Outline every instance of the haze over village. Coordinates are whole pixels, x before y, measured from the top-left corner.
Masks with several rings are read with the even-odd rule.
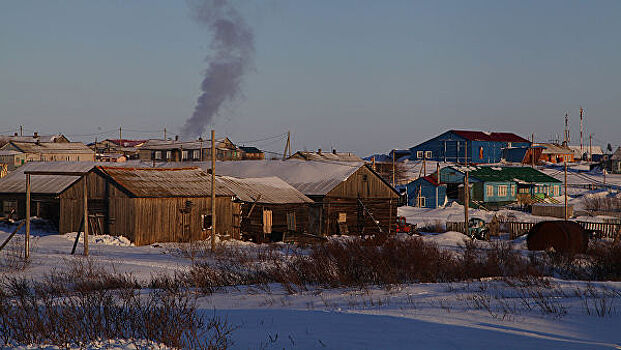
[[[108,2],[8,1],[0,2],[0,253],[0,347],[23,349],[472,349],[621,349],[621,105],[618,34],[621,3],[614,1],[573,2],[445,1],[319,1],[307,2],[215,0]]]

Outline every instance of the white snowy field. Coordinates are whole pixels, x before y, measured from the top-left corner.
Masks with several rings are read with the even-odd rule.
[[[363,289],[342,288],[324,289],[317,287],[291,294],[279,285],[228,287],[198,298],[198,306],[205,316],[218,316],[236,327],[232,335],[233,349],[484,349],[498,347],[505,349],[621,349],[621,282],[586,282],[552,279],[549,284],[511,286],[501,280],[489,280],[451,283],[406,284],[389,288],[371,287]],[[75,234],[56,235],[39,232],[32,240],[31,263],[23,267],[1,268],[4,276],[24,276],[40,280],[53,269],[64,269],[73,261],[88,261],[117,272],[129,273],[145,282],[155,275],[187,271],[193,262],[184,254],[178,254],[188,246],[168,243],[136,247],[117,237],[91,236],[89,242],[90,258],[69,255]],[[463,235],[454,232],[424,237],[446,248],[456,248],[463,243]],[[152,348],[150,343],[119,341],[94,343],[90,348]],[[18,234],[1,255],[1,263],[15,262],[15,258],[7,258],[6,253],[18,253],[22,246],[24,235]],[[244,250],[258,250],[266,247],[245,243],[231,243]],[[596,315],[602,301],[608,306],[602,318]],[[284,253],[289,247],[276,244],[276,250]],[[5,228],[0,233],[2,242],[8,235]],[[81,254],[83,246],[80,242],[76,253]],[[514,245],[521,248],[520,241]]]

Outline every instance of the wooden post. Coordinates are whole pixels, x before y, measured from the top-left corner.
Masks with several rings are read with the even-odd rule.
[[[88,190],[87,177],[86,173],[83,177],[83,203],[84,219],[83,217],[84,223],[84,256],[88,256],[89,253],[88,248],[89,223],[88,218]]]
[[[592,161],[592,132],[589,136],[589,161]]]
[[[395,187],[396,185],[395,167],[395,151],[393,148],[392,153],[392,186]]]
[[[167,139],[167,130],[165,127],[163,131],[164,137],[165,142]]]
[[[375,172],[376,170],[376,161],[375,156],[373,156],[372,161],[372,168]]]
[[[215,183],[215,165],[216,161],[215,134],[215,130],[211,129],[211,168],[212,172],[211,183],[211,207],[212,221],[211,244],[211,250],[215,252],[216,240],[216,206]]]
[[[534,137],[534,133],[532,133],[531,136],[531,165],[533,169],[535,166],[535,160]]]
[[[119,127],[119,143],[121,143],[122,137],[122,127]]]
[[[467,144],[465,150],[465,159],[466,169],[464,179],[464,233],[469,236],[469,224],[468,226],[469,218],[469,194],[470,196],[469,189],[469,173],[467,157]]]
[[[26,222],[25,245],[24,257],[27,261],[29,258],[29,251],[30,229],[30,223],[31,189],[31,175],[27,173],[26,178],[26,219],[25,217]]]
[[[286,160],[287,158],[287,151],[290,158],[291,154],[290,139],[290,131],[288,131],[287,134],[287,139],[284,151],[282,160]]]

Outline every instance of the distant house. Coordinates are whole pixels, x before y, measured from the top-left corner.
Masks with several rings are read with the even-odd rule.
[[[13,150],[0,150],[0,164],[5,164],[8,171],[12,171],[26,162],[26,154],[22,152]]]
[[[440,135],[411,148],[410,149],[411,155],[409,160],[420,160],[425,159],[437,161],[450,162],[465,163],[467,157],[467,162],[473,164],[496,163],[501,161],[503,154],[503,149],[514,147],[530,147],[531,142],[515,134],[506,132],[490,132],[458,130],[450,130]]]
[[[487,205],[492,204],[500,205],[517,201],[525,203],[553,196],[560,196],[562,182],[531,167],[506,167],[484,166],[469,167],[469,180],[471,187],[471,201]],[[462,167],[453,166],[440,169],[440,179],[442,183],[447,183],[453,195],[457,192],[459,199],[463,202],[463,190],[458,192],[459,188],[463,189],[464,178],[466,169]]]
[[[95,152],[82,143],[78,142],[26,142],[10,141],[2,147],[0,151],[15,151],[23,153],[24,162],[39,161],[95,161]]]
[[[610,173],[617,174],[621,174],[621,147],[618,147],[616,151],[610,156],[608,160],[603,163],[605,169]]]
[[[589,156],[591,156],[591,160],[596,161],[596,162],[601,160],[603,153],[603,149],[599,146],[593,146],[589,147],[588,145],[583,145],[582,149],[579,145],[570,145],[569,148],[574,155],[574,160],[589,160]]]
[[[216,166],[216,174],[241,178],[278,177],[314,201],[310,209],[308,232],[322,235],[340,233],[365,234],[379,232],[378,225],[383,232],[393,231],[397,207],[400,203],[400,195],[393,187],[374,171],[363,163],[343,162],[305,161],[292,159],[284,161],[277,160],[265,161],[219,162]],[[209,163],[201,163],[201,167],[206,170],[210,169]]]
[[[211,140],[179,141],[177,138],[173,140],[162,140],[152,139],[137,147],[139,159],[143,161],[172,162],[199,161],[205,161],[210,159],[211,155]],[[216,158],[219,160],[241,160],[243,157],[243,151],[241,150],[227,138],[216,140]]]
[[[246,160],[261,160],[265,159],[265,155],[263,151],[262,151],[256,147],[248,146],[239,146],[239,147],[243,153],[243,159]]]
[[[548,162],[553,163],[562,163],[566,160],[568,162],[574,162],[574,153],[569,147],[562,145],[550,143],[538,143],[535,145],[544,147],[541,156],[540,161]]]
[[[0,135],[0,147],[11,141],[19,142],[40,143],[67,143],[71,142],[62,134],[46,135],[39,135],[38,132],[34,132],[32,136],[20,136],[16,133],[11,136]]]
[[[502,158],[507,162],[527,164],[537,164],[540,162],[541,156],[545,147],[533,145],[529,147],[508,147],[503,149],[503,154]]]
[[[217,181],[233,193],[235,202],[240,208],[233,214],[237,217],[236,221],[244,238],[250,239],[259,243],[268,240],[278,240],[283,239],[285,235],[308,232],[308,218],[310,205],[313,201],[293,187],[277,177],[257,178],[238,178],[223,176],[218,176]]]
[[[348,162],[363,162],[363,159],[356,155],[352,153],[348,152],[338,152],[333,149],[332,152],[324,152],[319,148],[317,152],[309,151],[299,151],[292,155],[291,155],[290,159],[296,159],[310,161],[325,161]]]
[[[123,161],[123,160],[138,159],[138,147],[144,144],[146,140],[116,139],[105,139],[105,140],[89,144],[89,145],[95,152],[98,161],[115,162],[118,160]]]
[[[437,175],[429,175],[427,176],[421,177],[411,182],[406,185],[407,191],[408,205],[413,206],[427,208],[436,208],[444,206],[446,203],[446,190],[447,186],[444,184],[440,184],[437,180]]]

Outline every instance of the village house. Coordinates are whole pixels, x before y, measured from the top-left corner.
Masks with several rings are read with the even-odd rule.
[[[95,152],[82,143],[78,142],[26,142],[10,141],[0,148],[0,151],[15,151],[23,154],[23,158],[20,158],[19,163],[23,162],[42,161],[95,161]]]
[[[105,139],[105,140],[92,143],[87,145],[96,152],[96,161],[115,162],[138,159],[138,147],[144,144],[147,140],[116,139]]]
[[[233,218],[234,226],[240,229],[242,237],[234,236],[234,238],[249,240],[260,243],[269,240],[275,241],[284,239],[288,235],[308,232],[308,225],[309,205],[314,202],[296,189],[279,178],[275,177],[257,178],[247,178],[243,179],[225,176],[218,176],[217,181],[233,193],[237,206]]]
[[[450,130],[442,134],[411,148],[410,160],[422,160],[422,159],[446,162],[467,163],[473,164],[496,163],[501,161],[503,154],[503,149],[514,147],[530,147],[531,142],[515,134],[506,132],[490,132],[458,130]]]
[[[261,160],[265,159],[265,155],[263,151],[262,151],[256,147],[250,146],[239,146],[239,147],[243,153],[243,159],[246,160]]]
[[[314,201],[310,209],[308,228],[310,233],[325,235],[339,233],[372,234],[380,231],[385,233],[393,232],[397,206],[400,205],[400,195],[393,187],[374,171],[363,163],[343,162],[306,161],[291,159],[286,161],[276,160],[266,161],[220,162],[216,165],[216,174],[239,178],[278,177]],[[210,169],[210,163],[201,163],[201,167],[206,170]]]
[[[175,162],[198,161],[209,160],[211,156],[211,140],[179,141],[177,137],[173,140],[160,140],[152,139],[137,147],[138,149],[138,156],[141,161],[170,162]],[[243,151],[234,144],[227,138],[216,140],[216,158],[219,160],[243,160]]]
[[[544,147],[541,156],[540,161],[544,162],[555,163],[562,163],[565,161],[570,162],[574,162],[574,153],[569,147],[562,145],[550,143],[538,143],[535,145]]]
[[[606,160],[601,164],[603,164],[603,168],[607,170],[609,173],[616,174],[621,174],[621,147],[618,147],[616,151]]]
[[[437,173],[421,177],[411,182],[406,185],[408,205],[411,206],[426,208],[436,208],[443,207],[447,201],[446,193],[447,185],[439,183]]]
[[[348,162],[363,162],[363,159],[356,155],[352,153],[348,152],[338,152],[334,149],[330,152],[324,152],[319,148],[317,152],[309,151],[299,151],[290,156],[289,159],[296,159],[310,161],[325,161]]]
[[[21,166],[26,162],[26,154],[22,152],[13,150],[0,150],[0,164],[6,165],[8,171],[12,171]]]
[[[507,167],[485,166],[469,166],[470,200],[475,204],[483,205],[488,208],[505,205],[516,201],[525,204],[541,201],[549,197],[560,196],[562,182],[531,167]],[[447,184],[448,188],[449,198],[458,199],[463,203],[463,186],[466,167],[451,166],[440,169],[440,181]]]
[[[21,136],[16,133],[12,136],[0,135],[0,146],[3,146],[7,143],[11,141],[19,142],[42,143],[67,143],[71,142],[62,134],[46,135],[39,135],[38,132],[34,132],[33,135],[27,136]]]

